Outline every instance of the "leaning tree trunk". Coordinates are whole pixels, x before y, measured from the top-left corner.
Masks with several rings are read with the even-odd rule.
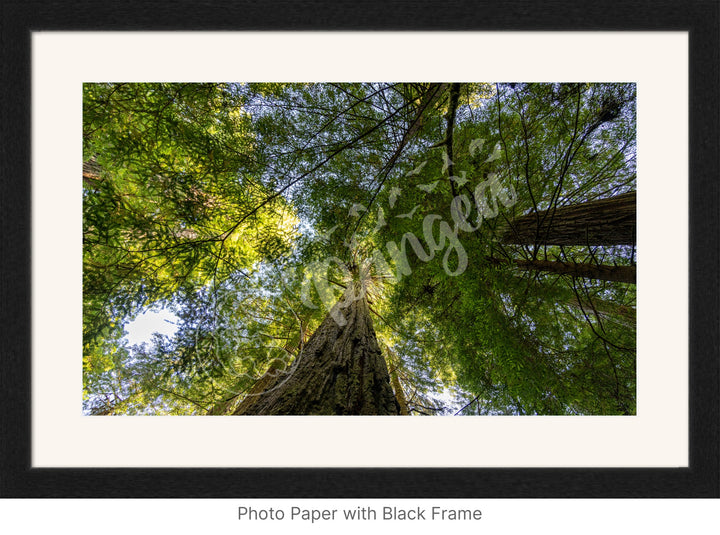
[[[531,245],[561,245],[565,246],[578,245],[634,245],[636,238],[636,192],[627,193],[604,199],[562,207],[523,216],[515,220],[502,232],[502,241],[508,244]]]
[[[552,261],[534,260],[516,260],[515,262],[520,269],[528,271],[533,270],[569,275],[574,277],[636,284],[636,270],[635,266],[621,266],[587,263],[579,263]]]
[[[288,370],[276,370],[262,379],[237,408],[233,414],[240,415],[395,415],[400,414],[400,408],[392,389],[386,363],[377,342],[370,315],[368,304],[364,298],[354,299],[347,293],[327,316],[302,349]]]

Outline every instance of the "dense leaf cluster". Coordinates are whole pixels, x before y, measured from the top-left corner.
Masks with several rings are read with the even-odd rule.
[[[513,224],[525,215],[562,218],[560,209],[635,191],[635,87],[631,84],[537,84],[377,83],[259,84],[86,84],[84,88],[84,274],[85,408],[94,414],[229,414],[264,374],[286,371],[351,279],[363,279],[396,396],[410,414],[633,414],[635,410],[635,285],[530,269],[535,261],[590,265],[635,266],[635,245],[555,244],[548,232],[539,233],[533,243],[512,243]],[[146,307],[170,307],[179,321],[176,335],[131,348],[123,339],[123,326]]]

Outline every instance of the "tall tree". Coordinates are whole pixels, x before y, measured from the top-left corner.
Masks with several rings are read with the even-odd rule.
[[[523,216],[513,221],[501,236],[505,243],[532,245],[541,243],[549,245],[586,245],[591,246],[634,245],[636,241],[636,193],[632,191],[609,198],[559,207]]]
[[[521,270],[535,270],[567,275],[574,277],[620,282],[635,284],[636,280],[636,271],[634,266],[621,266],[585,263],[570,263],[555,261],[531,260],[516,260],[515,262]]]
[[[633,84],[586,84],[332,83],[326,84],[88,84],[85,88],[85,271],[86,411],[102,413],[219,414],[397,414],[631,414],[635,412],[634,241],[635,139],[635,92]],[[167,305],[177,315],[178,333],[137,349],[122,340],[122,325],[152,303]],[[353,299],[336,288],[353,286],[341,277],[350,265],[372,264],[383,290],[367,299]],[[318,271],[311,267],[328,261],[336,267]],[[392,359],[390,375],[382,353]]]
[[[294,360],[290,368],[273,374],[271,380],[263,381],[260,389],[245,398],[233,414],[338,415],[396,415],[400,413],[400,406],[392,390],[386,363],[377,341],[365,292],[359,285],[351,286],[316,330]]]

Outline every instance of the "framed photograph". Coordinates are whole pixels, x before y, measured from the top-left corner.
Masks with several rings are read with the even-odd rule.
[[[78,5],[16,4],[3,15],[3,332],[1,497],[397,497],[718,497],[718,213],[718,6],[710,2],[662,2],[649,14],[621,3],[542,6],[418,2],[412,9],[390,3],[368,12],[360,6],[315,5],[323,23],[295,3],[238,3],[182,12],[173,4],[98,6],[91,19]]]

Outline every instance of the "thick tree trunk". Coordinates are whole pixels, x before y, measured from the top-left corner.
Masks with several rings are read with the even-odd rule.
[[[362,298],[352,301],[347,293],[327,316],[310,338],[288,370],[277,370],[263,377],[233,413],[240,415],[395,415],[400,414],[400,408],[392,389],[386,363],[377,342],[367,302]],[[338,322],[336,318],[344,319],[343,326]]]
[[[502,235],[502,242],[509,244],[532,245],[538,244],[555,245],[634,245],[636,237],[636,196],[635,191],[604,199],[558,208],[554,210],[544,211],[523,216],[513,221],[511,226],[505,229]]]
[[[561,274],[566,274],[575,277],[629,283],[636,284],[636,270],[635,266],[619,266],[588,263],[574,263],[553,261],[531,260],[516,260],[515,262],[521,270],[530,270],[543,271]]]

